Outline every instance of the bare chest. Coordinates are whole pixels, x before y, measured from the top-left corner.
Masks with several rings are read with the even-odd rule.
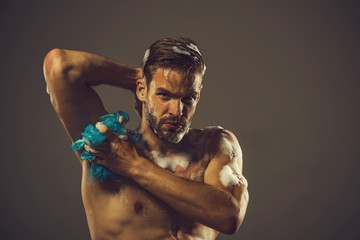
[[[83,185],[83,199],[90,229],[96,229],[113,235],[124,236],[128,239],[142,239],[141,235],[153,235],[152,239],[162,239],[162,237],[168,237],[175,236],[186,226],[186,228],[196,228],[196,224],[185,218],[162,201],[152,194],[145,190],[135,182],[129,179],[125,179],[118,182],[110,180],[105,182],[95,181],[90,184]],[[205,149],[201,148],[190,147],[173,154],[163,154],[153,151],[148,153],[150,157],[149,161],[170,172],[177,176],[203,183],[205,171],[210,160],[209,155]],[[83,175],[88,171],[85,169]]]
[[[192,149],[188,149],[187,151],[181,152],[174,154],[168,154],[162,155],[155,151],[151,152],[152,158],[151,160],[157,165],[162,168],[166,170],[171,172],[177,176],[196,181],[203,182],[205,171],[209,162],[209,155],[202,151],[196,151]]]
[[[177,223],[176,214],[172,208],[165,204],[156,197],[145,190],[130,179],[123,179],[119,182],[115,182],[110,179],[103,182],[96,180],[88,184],[83,185],[82,195],[90,231],[94,239],[96,239],[95,235],[107,239],[107,236],[117,236],[117,239],[144,239],[144,236],[148,236],[151,239],[162,239],[174,235],[177,230]]]

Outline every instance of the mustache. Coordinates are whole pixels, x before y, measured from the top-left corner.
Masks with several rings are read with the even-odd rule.
[[[174,123],[179,125],[183,125],[182,126],[186,124],[186,118],[182,116],[178,117],[174,116],[169,116],[171,117],[165,117],[161,119],[160,118],[159,124]]]

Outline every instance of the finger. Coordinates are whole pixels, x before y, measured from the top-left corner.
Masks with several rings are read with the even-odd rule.
[[[104,136],[106,136],[107,139],[111,141],[115,140],[118,136],[105,125],[103,123],[99,122],[97,122],[95,126]]]
[[[100,153],[105,154],[111,151],[111,142],[107,139],[101,144],[96,146],[92,146],[86,145],[85,150],[88,148],[90,148],[90,149],[89,153],[91,151],[95,153]]]
[[[84,147],[86,151],[87,151],[92,155],[96,158],[94,159],[103,159],[105,156],[106,155],[104,151],[99,151],[93,147],[87,146],[89,145],[85,145]]]
[[[87,145],[85,145],[84,148],[85,150],[92,154],[98,154],[101,152],[93,147],[91,147]]]
[[[119,118],[119,123],[122,124],[123,124],[124,118],[124,117],[120,115]]]
[[[141,68],[135,68],[137,73],[136,75],[136,79],[142,79],[143,77],[143,69]]]
[[[130,120],[129,115],[128,113],[122,111],[118,111],[117,114],[119,114],[119,118],[121,115],[123,118],[122,122],[123,124],[122,125],[126,124],[126,123]]]
[[[126,133],[124,134],[122,134],[118,135],[118,138],[122,140],[128,140],[129,138],[128,139],[128,134]]]

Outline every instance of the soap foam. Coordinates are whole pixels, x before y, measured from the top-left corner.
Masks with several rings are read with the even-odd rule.
[[[188,52],[180,49],[176,46],[173,46],[172,48],[176,53],[183,54],[191,56],[192,55]]]
[[[232,165],[225,165],[221,171],[220,172],[220,179],[223,185],[226,187],[232,186],[239,185],[239,183],[246,186],[247,188],[248,184],[246,178],[242,175],[238,166],[234,164],[230,164]]]
[[[174,157],[164,156],[160,154],[156,151],[152,151],[151,153],[153,157],[154,161],[159,167],[175,172],[177,166],[179,166],[182,168],[186,168],[188,167],[190,163],[190,159],[188,155],[184,154],[178,154],[175,156]]]
[[[202,75],[204,75],[206,71],[206,65],[204,63],[204,69],[203,67]]]
[[[201,55],[201,54],[197,46],[191,43],[188,45],[187,46],[187,47],[195,51],[200,55]]]
[[[225,165],[221,171],[220,174],[220,179],[223,185],[226,187],[239,184],[239,180],[234,172],[229,165]]]
[[[201,57],[202,55],[199,50],[197,46],[194,44],[190,43],[190,44],[186,46],[191,49],[192,49],[192,50],[197,52]],[[202,75],[204,75],[206,70],[206,66],[204,63],[204,69],[203,67]],[[198,57],[194,56],[194,59],[197,60],[197,58]]]
[[[144,67],[147,61],[150,54],[150,49],[147,49],[145,52],[143,60],[143,67]]]

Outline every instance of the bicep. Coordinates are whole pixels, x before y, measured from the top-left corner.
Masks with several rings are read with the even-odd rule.
[[[74,81],[79,74],[76,70],[64,69],[65,67],[61,65],[61,60],[56,58],[60,58],[59,54],[53,53],[50,52],[44,62],[44,72],[48,89],[49,91],[51,102],[56,112],[69,135],[72,140],[74,141],[81,137],[81,133],[88,124],[96,122],[99,116],[106,114],[102,101],[96,92],[90,86],[86,85],[84,81]]]
[[[239,144],[235,136],[230,132],[222,129],[215,141],[213,148],[215,151],[214,155],[209,164],[205,172],[204,181],[205,183],[228,190],[234,195],[239,189],[243,189],[247,184],[246,180],[242,174],[242,152]]]
[[[245,216],[249,198],[249,194],[247,188],[247,181],[242,174],[242,154],[240,146],[235,136],[230,132],[222,129],[214,145],[212,146],[215,151],[214,155],[209,164],[205,172],[204,181],[206,183],[214,186],[226,191],[231,194],[233,201],[237,207],[237,229],[239,228]]]

